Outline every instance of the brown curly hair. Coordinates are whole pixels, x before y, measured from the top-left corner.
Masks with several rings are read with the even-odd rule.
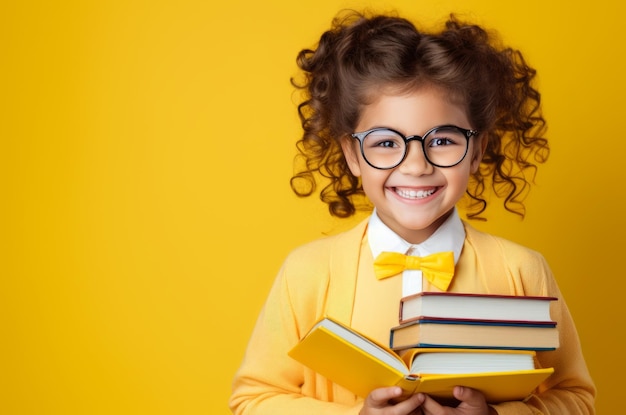
[[[540,94],[531,84],[537,72],[528,66],[519,50],[499,46],[494,36],[478,25],[463,23],[451,14],[444,28],[436,33],[420,32],[409,20],[391,15],[374,15],[353,11],[344,11],[334,18],[331,29],[323,33],[315,49],[303,49],[298,53],[297,62],[304,78],[299,81],[292,77],[291,84],[304,94],[298,110],[304,133],[296,145],[299,150],[290,187],[300,197],[310,196],[316,191],[318,181],[330,182],[320,191],[320,198],[327,204],[332,215],[342,217],[352,216],[366,199],[359,179],[351,174],[341,148],[341,139],[352,133],[359,120],[360,112],[382,89],[392,87],[399,91],[411,91],[428,85],[440,88],[465,106],[472,127],[480,132],[486,142],[486,149],[480,167],[470,178],[467,191],[469,198],[467,217],[484,219],[479,216],[486,208],[485,191],[490,188],[502,199],[506,209],[523,217],[525,212],[523,200],[535,175],[537,164],[547,161],[549,150],[547,139],[543,135],[546,128],[540,105]]]

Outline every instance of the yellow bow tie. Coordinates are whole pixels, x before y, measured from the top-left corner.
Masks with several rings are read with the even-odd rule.
[[[421,270],[425,278],[436,287],[446,292],[454,274],[454,257],[453,252],[443,252],[422,257],[414,256],[408,256],[400,253],[390,252],[382,252],[376,259],[374,263],[374,269],[377,279],[382,279],[396,275],[407,269]]]

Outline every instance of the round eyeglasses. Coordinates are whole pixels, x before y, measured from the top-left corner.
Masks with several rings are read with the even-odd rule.
[[[359,140],[362,155],[366,162],[371,166],[378,169],[391,169],[401,164],[406,157],[409,142],[413,140],[420,141],[426,160],[434,166],[443,168],[455,166],[465,158],[469,145],[469,138],[478,134],[476,130],[470,130],[452,125],[445,125],[432,128],[422,136],[413,135],[407,137],[399,132],[389,128],[376,128],[361,132],[351,134],[352,137]]]

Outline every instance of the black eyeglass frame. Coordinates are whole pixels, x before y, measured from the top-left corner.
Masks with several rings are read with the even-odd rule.
[[[374,168],[381,170],[387,170],[395,168],[405,160],[408,153],[409,143],[410,141],[415,140],[421,142],[424,156],[427,161],[435,167],[444,168],[454,167],[463,161],[467,154],[469,147],[469,138],[478,135],[479,131],[459,127],[455,125],[448,124],[433,127],[422,136],[416,135],[407,136],[391,128],[385,127],[378,127],[362,132],[352,133],[351,137],[359,140],[361,153],[367,164]],[[462,133],[466,140],[466,147],[463,156],[455,163],[451,165],[440,165],[432,162],[429,158],[426,151],[424,138],[435,131],[442,129],[449,129],[456,130]],[[372,164],[365,155],[363,145],[364,139],[370,134],[377,131],[390,131],[396,134],[404,140],[405,144],[404,154],[398,163],[389,167],[379,167]]]

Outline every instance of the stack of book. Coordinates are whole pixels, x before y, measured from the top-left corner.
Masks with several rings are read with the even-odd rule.
[[[551,297],[510,296],[438,292],[424,292],[402,298],[400,304],[399,325],[391,329],[390,338],[390,347],[396,351],[412,348],[429,347],[522,350],[544,351],[556,349],[559,345],[559,337],[556,324],[550,317],[550,303],[557,298]]]
[[[376,388],[396,385],[402,387],[406,396],[420,392],[426,393],[438,400],[445,401],[453,398],[453,386],[461,385],[480,390],[490,403],[524,399],[553,372],[553,368],[536,368],[534,356],[537,350],[552,350],[558,347],[558,334],[555,323],[550,320],[549,307],[552,297],[524,297],[447,293],[423,293],[401,299],[399,325],[390,329],[390,347],[380,344],[348,326],[326,316],[318,321],[289,353],[291,357],[334,382],[363,397]]]

